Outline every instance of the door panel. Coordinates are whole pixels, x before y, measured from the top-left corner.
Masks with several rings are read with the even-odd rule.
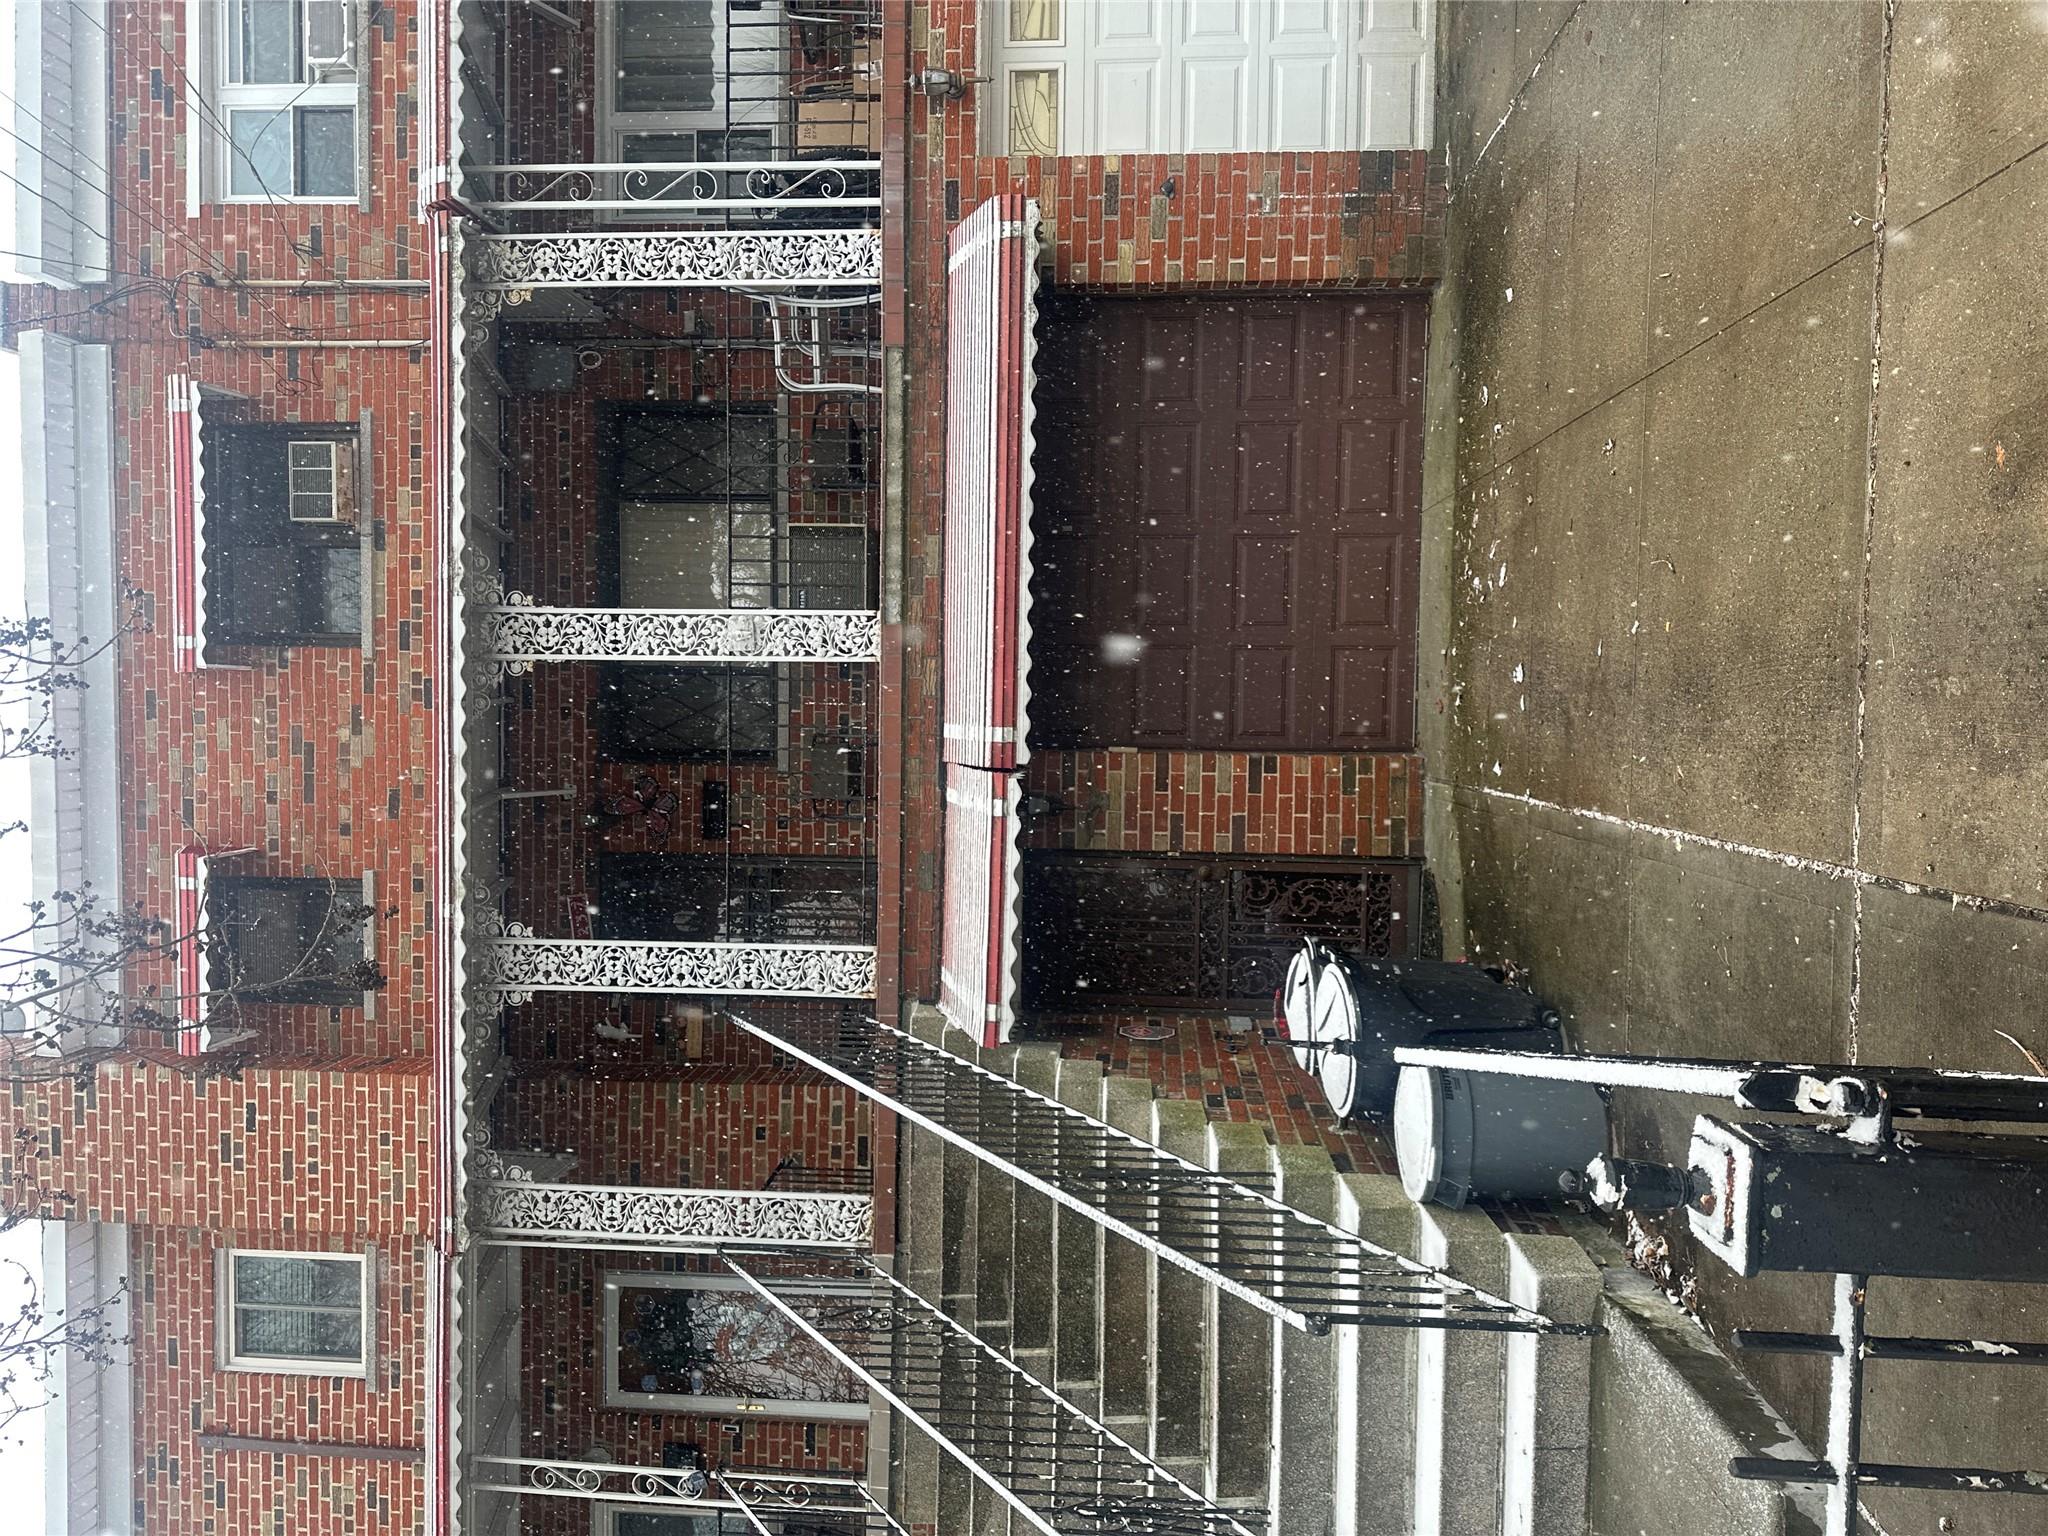
[[[990,27],[997,110],[984,114],[986,153],[1088,155],[1427,147],[1430,6],[1408,0],[1053,0],[1026,25]]]
[[[1032,662],[1033,740],[1037,745],[1287,749],[1400,748],[1412,742],[1415,562],[1417,554],[1422,306],[1400,298],[1249,296],[1225,299],[1069,300],[1049,306],[1038,359],[1044,395],[1058,402],[1058,428],[1038,433]]]

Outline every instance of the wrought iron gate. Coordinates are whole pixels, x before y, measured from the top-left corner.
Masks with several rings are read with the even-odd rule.
[[[1419,865],[1395,861],[1328,861],[1195,855],[1153,858],[1114,854],[1044,853],[1025,855],[1023,936],[1025,1006],[1049,1010],[1083,1007],[1259,1007],[1269,1002],[1303,937],[1317,937],[1356,954],[1378,957],[1406,956],[1410,913],[1416,899]]]

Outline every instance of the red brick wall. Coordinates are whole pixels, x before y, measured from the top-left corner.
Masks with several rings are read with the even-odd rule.
[[[1020,189],[1039,199],[1051,243],[1055,282],[1121,292],[1262,287],[1427,288],[1438,273],[1446,192],[1440,164],[1421,151],[1330,154],[1073,157],[1041,160],[984,156],[976,95],[937,107],[912,90],[906,113],[905,369],[907,373],[903,830],[901,880],[885,875],[883,896],[901,911],[902,991],[929,999],[936,983],[942,796],[938,776],[938,653],[943,623],[939,608],[944,474],[945,240],[953,222],[996,193]],[[971,0],[909,0],[910,76],[930,66],[977,74],[979,6]],[[1391,779],[1384,782],[1368,818],[1395,810]],[[1338,852],[1344,837],[1341,815],[1322,830],[1337,842],[1314,851]],[[1247,839],[1263,837],[1247,806]]]
[[[570,797],[529,800],[512,808],[506,838],[516,878],[507,913],[544,934],[576,933],[598,851],[872,856],[872,809],[817,802],[807,795],[801,763],[604,763],[596,740],[593,707],[600,686],[598,668],[578,665],[538,667],[509,689],[505,783],[511,789],[570,789]],[[726,353],[707,338],[754,324],[752,301],[724,305],[709,296],[683,304],[645,298],[616,305],[622,335],[677,335],[677,346],[664,350],[592,348],[597,365],[577,373],[574,393],[515,395],[506,412],[506,440],[519,460],[518,485],[507,512],[515,537],[508,549],[508,584],[544,603],[587,604],[599,601],[602,476],[599,416],[604,406],[662,402],[783,402],[789,424],[793,466],[785,485],[792,522],[872,522],[877,508],[870,494],[816,489],[805,473],[803,444],[822,420],[844,420],[844,397],[782,397],[761,351]],[[811,729],[866,739],[875,733],[871,668],[810,665],[795,668],[788,732],[795,744]],[[677,794],[682,808],[668,833],[657,840],[635,821],[593,830],[583,818],[600,797],[623,794],[644,774]],[[698,836],[701,787],[710,780],[727,784],[729,836],[707,843]],[[703,346],[689,346],[678,318],[685,307],[694,312]]]
[[[427,1245],[404,1240],[379,1243],[372,1278],[378,1300],[373,1376],[366,1380],[218,1370],[214,1286],[218,1249],[237,1247],[365,1252],[361,1242],[307,1240],[277,1233],[156,1229],[137,1233],[132,1246],[131,1300],[136,1357],[149,1366],[136,1372],[138,1529],[154,1536],[223,1536],[229,1532],[397,1532],[417,1529],[425,1507],[422,1463],[202,1449],[200,1435],[227,1435],[311,1445],[321,1442],[407,1448],[420,1446],[418,1389],[425,1363]]]
[[[11,1203],[132,1225],[139,1529],[152,1534],[417,1530],[426,1512],[418,1464],[202,1452],[200,1433],[420,1448],[425,1436],[425,1272],[432,1175],[431,970],[434,726],[441,695],[430,594],[440,555],[425,490],[426,292],[428,246],[416,220],[418,0],[364,5],[356,55],[369,80],[367,205],[214,204],[187,218],[185,167],[198,149],[183,82],[198,63],[185,35],[185,0],[119,0],[109,9],[114,282],[84,293],[13,291],[12,328],[41,324],[114,347],[115,546],[123,582],[141,590],[145,624],[120,649],[125,899],[168,919],[178,849],[247,849],[240,872],[374,880],[376,954],[389,981],[370,1008],[272,1007],[240,1078],[195,1078],[179,1063],[137,1059],[103,1066],[89,1087],[39,1085],[0,1096]],[[248,421],[370,422],[366,537],[376,550],[367,646],[247,650],[237,666],[178,673],[171,622],[173,503],[166,435],[166,377],[178,371],[239,398],[231,410]],[[232,1245],[376,1247],[380,1260],[375,1381],[221,1372],[215,1367],[213,1254]],[[393,285],[347,292],[244,285],[243,278],[327,283],[339,278]],[[127,983],[137,993],[171,985],[167,969],[138,965]],[[382,345],[260,346],[285,340]]]
[[[751,1190],[763,1188],[784,1159],[798,1159],[803,1170],[857,1176],[872,1169],[872,1116],[868,1100],[788,1066],[714,1066],[659,1067],[640,1077],[556,1072],[515,1077],[502,1088],[496,1108],[495,1143],[510,1149],[573,1153],[577,1163],[563,1178],[578,1182]]]
[[[300,1061],[256,1065],[233,1078],[202,1078],[176,1062],[118,1061],[103,1064],[91,1082],[13,1083],[0,1097],[0,1190],[37,1214],[64,1215],[141,1226],[347,1235],[422,1234],[427,1230],[431,1082],[424,1062]]]
[[[1036,752],[1025,771],[1026,789],[1056,798],[1071,809],[1064,815],[1038,824],[1026,838],[1027,846],[1100,851],[1173,851],[1403,858],[1421,852],[1421,762],[1412,754],[1259,754],[1114,750]]]

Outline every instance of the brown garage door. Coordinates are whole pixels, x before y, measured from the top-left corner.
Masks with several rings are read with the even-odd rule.
[[[1033,741],[1046,746],[1116,745],[1264,750],[1400,748],[1411,745],[1424,308],[1420,299],[1334,296],[1061,301],[1050,307],[1040,335],[1034,536]]]

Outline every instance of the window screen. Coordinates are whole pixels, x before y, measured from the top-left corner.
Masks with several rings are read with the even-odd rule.
[[[267,1363],[297,1366],[363,1367],[365,1359],[365,1264],[360,1256],[243,1253],[234,1253],[229,1258],[228,1353],[230,1364],[259,1367]]]
[[[360,1002],[367,980],[363,930],[367,916],[355,885],[322,880],[213,876],[206,897],[208,921],[207,988],[214,1008],[226,1003],[282,1002],[339,1005]]]

